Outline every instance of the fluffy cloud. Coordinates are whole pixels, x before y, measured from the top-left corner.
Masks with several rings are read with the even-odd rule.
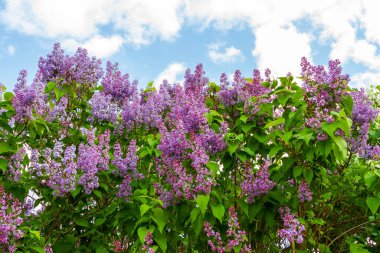
[[[77,47],[82,47],[87,49],[90,55],[96,56],[100,58],[105,58],[109,57],[119,51],[123,43],[123,38],[118,35],[114,35],[109,37],[105,37],[97,35],[92,38],[84,42],[80,42],[74,39],[67,39],[62,42],[62,47],[71,51],[76,51]]]
[[[380,85],[380,72],[362,72],[364,73],[359,73],[354,75],[350,77],[351,79],[350,85],[353,87],[360,88],[370,87],[368,86],[371,85],[376,85],[374,86]]]
[[[179,76],[183,77],[186,69],[185,65],[182,63],[175,62],[170,64],[169,64],[166,69],[159,74],[155,79],[154,84],[155,87],[159,87],[160,83],[161,85],[164,79],[165,79],[170,83],[182,83],[182,79],[179,79]]]
[[[285,76],[289,71],[296,75],[299,74],[301,56],[305,56],[311,58],[310,36],[307,34],[298,32],[295,27],[283,28],[275,26],[262,26],[256,30],[256,47],[252,52],[253,56],[257,57],[258,65],[259,69],[263,70],[266,68],[271,68],[273,76]]]
[[[311,57],[311,41],[331,44],[330,58],[338,58],[344,63],[353,62],[362,64],[373,71],[380,68],[380,57],[378,50],[380,43],[380,16],[377,12],[378,0],[325,0],[315,1],[293,0],[288,1],[278,0],[261,1],[257,0],[208,0],[169,0],[161,1],[139,0],[80,0],[5,0],[4,8],[0,13],[0,21],[8,28],[25,34],[64,41],[67,46],[81,45],[89,47],[89,50],[104,57],[109,56],[120,48],[123,42],[139,46],[150,43],[157,39],[166,40],[176,39],[185,23],[201,28],[213,26],[217,29],[226,30],[233,28],[248,27],[256,38],[252,43],[252,53],[258,60],[259,68],[270,67],[275,75],[289,70],[299,74],[299,63],[301,55]],[[209,49],[209,57],[214,61],[223,62],[240,55],[240,51],[233,47],[223,49]],[[304,29],[295,24],[300,20],[307,21],[312,29]],[[114,35],[106,34],[105,31],[111,31]]]
[[[215,63],[222,63],[235,62],[235,61],[243,59],[243,57],[240,50],[232,46],[230,47],[225,48],[224,51],[220,51],[221,49],[221,45],[217,43],[214,43],[209,45],[209,52],[208,54],[210,59]]]

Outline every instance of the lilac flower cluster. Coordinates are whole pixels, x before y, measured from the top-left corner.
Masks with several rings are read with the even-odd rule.
[[[254,103],[248,99],[252,97],[256,97],[260,99],[261,96],[270,92],[270,89],[263,86],[262,83],[264,81],[261,76],[259,70],[255,69],[253,72],[252,82],[247,81],[241,74],[239,70],[235,71],[234,77],[234,81],[231,88],[229,85],[229,81],[225,73],[220,76],[221,89],[218,94],[219,100],[226,106],[230,106],[240,102],[245,102],[245,108],[253,107],[257,107],[262,101],[257,101]],[[265,73],[267,81],[269,79],[270,71],[268,68]],[[257,111],[253,110],[253,114]]]
[[[241,183],[242,193],[247,196],[248,203],[254,203],[254,198],[263,195],[267,194],[269,190],[270,190],[277,184],[269,179],[269,173],[268,169],[270,164],[267,160],[260,166],[260,170],[254,174],[252,173],[252,169],[247,162],[244,167],[243,174],[243,179]]]
[[[350,93],[350,94],[354,101],[352,113],[352,119],[353,123],[352,128],[353,132],[355,133],[350,140],[352,152],[357,153],[361,157],[372,159],[380,159],[380,147],[377,145],[372,147],[368,142],[368,134],[371,123],[373,123],[379,114],[379,110],[375,109],[372,102],[365,93],[364,88],[359,91],[354,91]]]
[[[83,186],[85,193],[89,194],[95,189],[99,187],[99,185],[97,173],[102,170],[108,170],[109,157],[108,153],[109,149],[110,131],[108,130],[98,136],[99,144],[95,144],[95,130],[91,131],[87,131],[87,144],[81,143],[78,148],[78,156],[77,163],[78,169],[82,171],[83,173],[79,179],[78,184]]]
[[[220,233],[215,231],[212,227],[209,222],[206,221],[204,224],[204,231],[209,239],[208,244],[213,252],[223,253],[224,252],[232,252],[233,248],[241,245],[240,252],[251,252],[252,250],[249,244],[250,243],[246,243],[246,232],[239,229],[240,227],[239,223],[235,209],[232,206],[229,210],[228,228],[226,232],[226,235],[228,239],[226,244],[222,239]]]
[[[19,122],[23,122],[34,118],[34,112],[38,115],[42,115],[48,111],[49,107],[46,101],[46,95],[43,93],[45,86],[39,79],[40,75],[38,72],[31,86],[27,86],[27,70],[21,70],[13,91],[15,96],[12,99],[12,104],[16,112],[14,119]]]
[[[301,60],[301,66],[302,70],[301,74],[303,81],[303,85],[302,87],[305,92],[304,98],[308,106],[307,116],[305,119],[305,125],[310,128],[317,129],[321,128],[322,121],[332,123],[334,119],[330,114],[331,111],[339,111],[339,107],[338,103],[340,102],[342,97],[346,92],[347,84],[350,79],[348,75],[343,75],[339,60],[329,61],[328,71],[325,70],[324,66],[313,66],[304,56]]]
[[[153,253],[155,252],[153,248],[151,246],[153,243],[153,236],[151,232],[149,231],[148,231],[144,239],[144,244],[142,248],[142,251],[145,252],[149,253]]]
[[[299,222],[295,215],[290,213],[290,209],[287,207],[280,207],[279,210],[285,228],[281,229],[278,231],[278,235],[281,239],[286,240],[290,242],[294,242],[295,240],[300,245],[303,241],[303,233],[305,229],[304,225]]]
[[[20,227],[24,220],[21,217],[22,209],[22,205],[18,200],[13,198],[11,194],[7,194],[2,186],[0,186],[0,249],[4,252],[10,252],[12,253],[16,251],[17,247],[17,242],[23,235],[23,231]]]
[[[156,159],[156,167],[158,174],[162,179],[165,185],[165,189],[161,187],[156,188],[156,191],[160,193],[161,200],[166,201],[184,198],[191,199],[195,197],[200,193],[210,193],[212,185],[211,171],[205,166],[209,159],[209,155],[217,152],[226,147],[221,134],[217,134],[214,130],[210,129],[205,116],[208,111],[205,104],[205,98],[204,94],[206,90],[207,78],[203,77],[204,72],[202,65],[198,65],[193,75],[188,69],[185,76],[185,85],[182,87],[177,85],[173,87],[161,86],[159,93],[166,96],[162,99],[167,112],[165,119],[158,123],[158,129],[161,135],[161,139],[158,148],[162,153],[160,158]],[[164,203],[167,206],[173,203]],[[189,160],[191,167],[187,164]]]
[[[132,179],[142,179],[143,175],[137,172],[137,163],[139,158],[136,153],[137,151],[136,140],[132,140],[129,145],[128,149],[128,153],[127,153],[125,158],[122,158],[123,154],[121,147],[119,143],[115,143],[114,148],[114,159],[111,163],[117,167],[116,175],[117,174],[123,178],[123,180],[120,186],[119,191],[117,194],[117,197],[123,198],[127,201],[132,192],[132,189],[130,185]]]
[[[25,147],[21,147],[14,155],[12,155],[8,164],[9,169],[8,172],[9,175],[13,181],[19,181],[23,167],[22,163],[27,153],[26,154],[26,149]]]
[[[56,43],[51,53],[47,55],[47,58],[39,58],[38,71],[41,75],[40,79],[44,84],[50,81],[55,82],[60,86],[66,83],[71,84],[75,83],[82,86],[78,91],[79,96],[87,89],[91,87],[95,87],[100,79],[103,75],[103,70],[101,66],[101,60],[94,57],[90,59],[86,49],[78,48],[74,56],[65,55],[59,44],[61,43]]]
[[[76,148],[74,144],[65,148],[67,149],[63,149],[63,143],[57,140],[52,151],[49,147],[44,149],[42,155],[43,162],[39,163],[40,155],[38,151],[34,149],[31,153],[30,173],[35,175],[39,178],[42,178],[44,183],[46,178],[46,185],[52,189],[54,194],[58,196],[63,196],[69,192],[75,189],[76,178],[77,172],[77,165],[75,161],[76,155]]]
[[[309,186],[305,180],[302,180],[299,185],[298,188],[298,197],[301,202],[310,201],[312,200],[313,194],[310,190]]]

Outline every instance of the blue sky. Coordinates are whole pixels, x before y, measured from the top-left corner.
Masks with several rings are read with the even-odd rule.
[[[68,0],[64,1],[52,0],[0,0],[0,82],[12,89],[17,80],[18,72],[22,69],[28,69],[30,83],[36,71],[38,59],[51,51],[54,42],[60,42],[67,54],[73,54],[78,46],[86,47],[90,54],[101,58],[104,64],[108,60],[118,63],[123,73],[129,73],[132,79],[138,79],[141,89],[152,79],[157,84],[165,78],[172,82],[182,81],[186,68],[194,69],[196,63],[203,63],[207,76],[216,82],[223,71],[231,76],[236,69],[240,69],[245,77],[250,77],[254,68],[262,70],[270,67],[274,76],[286,75],[288,71],[298,76],[300,70],[299,65],[301,57],[305,56],[315,64],[326,65],[329,59],[340,59],[343,65],[343,71],[351,76],[351,85],[355,87],[367,87],[371,84],[380,85],[380,16],[377,12],[380,6],[379,0],[344,0],[340,1],[326,0],[315,1],[297,0],[291,1],[273,0],[260,1],[252,0],[237,0],[233,1],[221,0],[163,0],[159,1],[139,0]]]

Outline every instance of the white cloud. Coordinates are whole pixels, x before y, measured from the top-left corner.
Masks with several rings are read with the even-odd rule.
[[[49,38],[68,39],[86,39],[100,33],[101,26],[108,25],[119,31],[121,35],[125,37],[128,42],[138,45],[148,43],[153,39],[157,37],[167,40],[172,39],[177,36],[184,18],[176,12],[181,5],[180,0],[155,1],[143,0],[132,0],[128,1],[116,0],[67,0],[63,1],[59,0],[6,0],[5,8],[0,14],[1,21],[6,24],[8,28],[27,34]]]
[[[221,52],[221,45],[217,43],[213,43],[209,45],[209,52],[208,54],[210,59],[215,63],[221,63],[236,62],[237,60],[241,60],[244,58],[243,57],[240,50],[232,46],[230,47],[226,47],[223,52],[222,50]]]
[[[67,37],[80,38],[85,38],[93,35],[98,32],[98,25],[102,25],[107,24],[110,20],[111,15],[109,5],[107,0],[83,0],[79,1],[73,0],[67,0],[63,1],[55,0],[6,0],[5,9],[0,13],[0,17],[5,24],[11,29],[19,31],[29,35],[33,35],[51,38]]]
[[[259,69],[269,67],[275,75],[282,75],[289,70],[298,75],[300,58],[305,55],[311,59],[311,43],[316,29],[320,34],[317,42],[322,43],[327,42],[331,45],[330,58],[338,58],[344,63],[352,61],[364,65],[372,71],[380,68],[380,54],[378,53],[380,45],[380,16],[378,12],[378,0],[325,0],[315,1],[293,0],[286,1],[280,0],[232,0],[168,0],[162,1],[140,0],[65,0],[5,0],[4,8],[0,13],[0,21],[8,28],[26,34],[45,38],[62,40],[67,47],[85,46],[93,53],[106,58],[116,52],[125,42],[136,46],[152,43],[155,39],[172,40],[180,36],[180,31],[186,22],[194,27],[204,28],[211,25],[221,30],[244,27],[248,27],[255,36],[255,42],[251,42],[253,47],[252,54],[258,59]],[[233,47],[209,50],[209,56],[213,61],[222,62],[241,55],[240,51]],[[294,22],[307,19],[314,30],[299,30]],[[358,32],[363,32],[364,38],[358,38]],[[107,30],[113,34],[103,33]]]
[[[380,85],[380,72],[366,72],[362,73],[359,73],[354,75],[350,77],[351,79],[350,85],[353,87],[359,88],[363,87],[361,88],[369,87],[369,85],[376,85],[374,86]]]
[[[86,48],[88,50],[89,54],[101,58],[106,58],[111,56],[119,51],[123,43],[123,38],[118,35],[113,35],[109,37],[105,37],[97,35],[84,42],[80,42],[74,39],[67,39],[62,42],[62,46],[70,51],[76,51],[77,48],[80,47]]]
[[[272,75],[277,76],[285,76],[289,71],[296,75],[299,73],[300,67],[300,60],[302,56],[311,58],[310,36],[307,34],[298,32],[295,27],[283,28],[275,26],[262,26],[256,30],[256,46],[252,53],[257,59],[259,69],[263,70],[269,67],[272,71]]]
[[[155,87],[159,87],[165,79],[170,83],[172,84],[175,83],[182,83],[182,79],[179,79],[179,76],[183,77],[186,69],[185,65],[183,63],[175,62],[170,64],[169,64],[166,69],[159,74],[155,79],[154,84]]]
[[[8,46],[7,47],[7,51],[8,55],[12,56],[12,54],[13,56],[16,50],[15,46],[11,45],[10,45]]]

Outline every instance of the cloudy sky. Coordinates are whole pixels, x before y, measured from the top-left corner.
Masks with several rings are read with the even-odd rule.
[[[306,56],[315,64],[326,65],[329,59],[340,59],[343,64],[343,72],[351,74],[351,86],[367,86],[380,83],[380,2],[376,0],[320,0],[316,1],[308,0],[236,0],[232,1],[222,0],[73,0],[0,0],[0,82],[12,89],[16,81],[20,69],[28,69],[30,82],[35,74],[38,59],[51,51],[54,42],[59,42],[69,55],[79,46],[87,48],[90,54],[102,58],[104,65],[107,60],[119,63],[123,73],[128,72],[133,79],[137,79],[141,88],[152,80],[159,84],[165,77],[170,82],[181,81],[186,68],[194,68],[197,63],[203,63],[207,74],[211,79],[217,81],[222,71],[231,74],[239,68],[246,77],[250,77],[254,68],[262,70],[270,67],[274,76],[284,75],[290,71],[297,76],[300,72],[299,64],[302,56]]]

